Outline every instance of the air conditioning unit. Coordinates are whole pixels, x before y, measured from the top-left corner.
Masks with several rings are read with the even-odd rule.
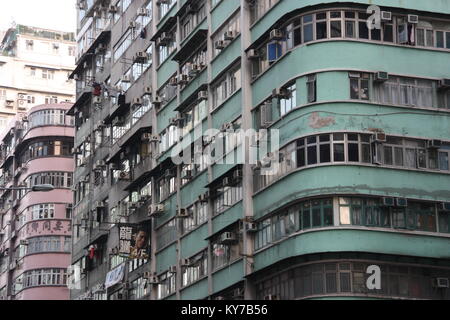
[[[407,207],[407,203],[408,203],[406,198],[396,198],[395,201],[395,205],[398,207]]]
[[[408,23],[413,24],[418,24],[419,20],[419,19],[418,15],[408,15]]]
[[[112,124],[114,126],[123,126],[125,123],[125,119],[122,117],[117,117],[113,119]]]
[[[185,208],[182,208],[178,209],[177,217],[180,218],[186,218],[190,217],[189,211]]]
[[[226,31],[224,34],[224,40],[229,41],[233,40],[236,36],[236,32],[231,30],[232,31]]]
[[[243,177],[243,171],[240,169],[236,170],[233,173],[233,179],[238,181],[242,179]]]
[[[110,5],[108,9],[108,12],[114,14],[118,12],[118,6],[112,5]]]
[[[385,22],[390,21],[392,21],[392,12],[385,11],[381,11],[381,20]]]
[[[121,77],[121,82],[124,83],[130,83],[131,81],[130,76],[126,75],[125,75]]]
[[[383,82],[389,80],[389,74],[386,72],[380,71],[375,73],[375,81],[378,82]]]
[[[102,98],[98,96],[95,96],[93,99],[93,103],[96,105],[102,104]]]
[[[278,29],[275,29],[270,32],[270,40],[281,40],[285,37],[284,36],[282,31]]]
[[[159,135],[152,135],[150,141],[151,142],[155,142],[157,143],[161,141],[161,139]]]
[[[182,123],[184,119],[182,114],[181,113],[177,113],[177,116],[173,118],[170,118],[170,122],[172,125],[176,125],[177,126],[181,124],[179,123]]]
[[[149,217],[164,213],[165,207],[164,209],[164,205],[160,204],[155,204],[157,205],[150,205],[148,208],[148,215]]]
[[[195,77],[201,70],[202,69],[200,65],[198,64],[192,64],[189,69],[188,73],[190,77]]]
[[[174,170],[168,169],[165,172],[165,177],[167,178],[171,178],[176,177],[176,174]]]
[[[142,98],[133,98],[133,105],[136,106],[136,105],[141,106],[143,103]]]
[[[278,296],[277,295],[269,294],[271,295],[266,295],[264,298],[264,300],[279,300]]]
[[[151,94],[152,92],[152,88],[150,87],[145,87],[144,90],[144,94]]]
[[[232,183],[231,184],[231,179],[228,177],[224,177],[226,178],[223,178],[222,182],[222,186],[225,187],[227,187],[231,185]]]
[[[20,245],[24,246],[28,246],[29,245],[29,241],[27,240],[20,240]]]
[[[163,45],[166,44],[170,43],[173,39],[172,35],[170,33],[166,32],[162,32],[159,38],[159,43]]]
[[[95,50],[95,54],[99,54],[107,50],[107,48],[105,44],[101,43],[102,44],[99,44]]]
[[[390,197],[382,197],[381,201],[381,205],[387,207],[393,207],[395,203],[394,198]]]
[[[219,50],[223,50],[226,46],[225,41],[221,40],[217,40],[219,41],[215,41],[214,46],[215,49]]]
[[[442,141],[440,140],[431,140],[427,141],[427,148],[430,149],[439,149],[442,145]]]
[[[150,133],[143,133],[141,137],[141,141],[150,141],[152,137],[152,134]]]
[[[177,268],[174,264],[174,266],[170,266],[168,270],[168,272],[173,274],[176,273],[177,273]]]
[[[103,201],[96,201],[95,206],[97,208],[104,208],[106,207],[106,203]]]
[[[130,173],[125,171],[121,171],[119,174],[119,180],[122,181],[127,181],[131,180]]]
[[[441,211],[450,211],[450,202],[444,202],[440,203],[439,207]]]
[[[155,96],[152,101],[153,102],[151,103],[157,107],[161,105],[162,101],[160,97],[159,96]]]
[[[439,85],[438,89],[441,90],[446,90],[450,88],[450,79],[442,79],[439,81]]]
[[[137,27],[137,23],[135,21],[131,21],[129,24],[129,26],[131,29],[135,29]]]
[[[277,88],[272,91],[272,97],[280,99],[288,99],[291,97],[291,93],[285,88]]]
[[[185,259],[181,259],[180,264],[183,267],[188,267],[192,265],[191,260],[188,258],[183,258]]]
[[[134,57],[133,61],[136,63],[145,63],[149,58],[149,56],[147,52],[143,51],[139,52],[137,52]]]
[[[149,16],[150,14],[149,10],[145,8],[139,8],[137,12],[137,15],[140,16]]]
[[[225,123],[221,126],[221,131],[224,132],[228,131],[229,130],[233,130],[234,126],[233,127],[233,123],[229,122]]]
[[[198,96],[198,100],[202,101],[204,100],[208,100],[208,92],[206,91],[199,91]]]
[[[29,122],[29,121],[27,116],[23,116],[22,118],[22,122],[26,122],[24,123],[28,122]]]
[[[448,278],[444,278],[438,277],[433,279],[433,287],[436,288],[449,288],[449,280]]]
[[[181,75],[177,76],[177,83],[180,84],[186,84],[189,80],[189,79],[188,75],[184,74],[179,74]]]
[[[175,76],[169,79],[169,85],[172,86],[177,86],[178,84],[178,78]]]
[[[199,196],[198,198],[199,202],[203,203],[207,203],[209,201],[210,195],[209,191],[205,193],[200,195]]]
[[[251,222],[245,222],[244,227],[246,232],[251,233],[257,232],[258,230],[258,228],[257,223]]]
[[[255,49],[250,49],[247,53],[247,58],[251,60],[254,59],[258,59],[260,56]]]
[[[144,203],[148,201],[148,199],[149,201],[151,197],[148,195],[140,195],[139,198],[139,202]]]
[[[225,245],[229,245],[235,243],[237,240],[235,234],[232,232],[224,232],[220,237],[220,243]]]
[[[386,134],[381,132],[379,132],[375,133],[371,138],[372,143],[373,142],[382,143],[386,142]]]
[[[96,162],[96,166],[101,167],[106,167],[106,162],[103,160],[97,160]]]
[[[150,276],[148,279],[148,283],[154,285],[161,283],[160,282],[160,281],[158,277],[159,276]]]

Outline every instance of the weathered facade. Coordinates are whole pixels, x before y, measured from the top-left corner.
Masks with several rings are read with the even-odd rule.
[[[164,1],[79,1],[78,60],[73,76],[77,79],[77,102],[69,113],[76,116],[76,158],[73,250],[72,263],[81,269],[78,289],[70,291],[72,299],[289,299],[328,298],[448,298],[450,219],[450,119],[450,71],[450,2],[380,0],[380,27],[369,31],[367,9],[374,1],[289,1],[247,0]],[[219,164],[218,156],[212,164],[202,157],[194,163],[175,164],[171,155],[178,145],[192,143],[191,151],[201,153],[223,140],[202,139],[195,145],[194,128],[214,129],[223,132],[240,129],[278,129],[281,149],[275,161],[279,168],[275,175],[264,175],[267,159],[258,163]],[[149,259],[130,260],[117,255],[119,223],[143,224],[151,227]],[[250,154],[240,140],[225,139],[222,144],[227,155],[235,150]],[[368,288],[367,282],[371,265],[379,266],[381,288]],[[104,286],[107,277],[127,265],[119,280]],[[253,145],[264,143],[263,135]]]

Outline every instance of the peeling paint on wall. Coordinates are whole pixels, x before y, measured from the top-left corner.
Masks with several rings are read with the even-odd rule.
[[[335,124],[335,120],[334,117],[320,117],[318,113],[317,112],[313,112],[309,118],[309,126],[312,128],[317,129],[329,126]]]

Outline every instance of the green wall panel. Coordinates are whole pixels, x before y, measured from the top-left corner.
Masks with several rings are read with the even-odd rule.
[[[240,7],[240,0],[223,0],[213,8],[211,12],[212,26],[212,33],[214,33],[227,19],[234,12]]]
[[[279,261],[283,260],[287,258],[301,255],[326,252],[368,252],[397,255],[403,255],[434,258],[450,258],[450,253],[448,249],[450,244],[450,238],[435,237],[429,236],[405,234],[391,232],[356,230],[328,230],[309,232],[292,237],[282,242],[278,245],[274,246],[255,255],[255,270],[260,270]]]
[[[241,55],[241,43],[240,39],[241,39],[240,35],[232,41],[226,48],[222,50],[220,54],[212,61],[211,66],[212,79],[215,80],[218,75],[229,67],[229,65],[238,59]]]
[[[450,175],[445,175],[438,173],[433,173],[363,166],[341,165],[331,165],[300,170],[287,176],[254,196],[254,206],[255,214],[258,218],[297,199],[313,196],[339,194],[365,194],[381,196],[405,197],[437,201],[450,201]]]
[[[173,244],[157,254],[156,255],[156,271],[158,274],[168,270],[169,267],[176,264],[177,263],[176,244]]]
[[[208,246],[208,241],[205,241],[205,239],[208,235],[208,225],[206,224],[192,232],[186,236],[181,240],[181,258],[188,258],[196,254]]]
[[[243,206],[242,201],[241,201],[221,214],[213,218],[213,234],[217,232],[238,220],[243,218]]]
[[[241,260],[213,274],[213,292],[215,293],[224,289],[242,280],[243,280],[243,261]]]
[[[198,282],[181,291],[181,299],[184,300],[198,300],[206,298],[208,295],[208,279],[204,279],[204,280]]]

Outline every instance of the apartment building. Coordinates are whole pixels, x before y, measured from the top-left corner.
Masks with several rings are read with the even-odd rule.
[[[66,115],[72,104],[60,103],[35,106],[26,115],[18,115],[9,123],[7,131],[1,136],[1,174],[0,217],[0,300],[69,300],[69,290],[67,286],[67,269],[71,263],[71,225],[73,173],[74,167],[72,154],[74,131],[74,118]],[[53,185],[54,189],[46,192],[38,192],[31,188],[47,184]]]
[[[368,1],[180,0],[78,1],[78,47],[77,66],[71,77],[77,80],[77,101],[68,113],[76,118],[72,265],[79,271],[73,278],[72,299],[112,300],[127,299],[161,300],[208,299],[229,300],[252,299],[449,299],[450,191],[450,72],[445,66],[450,65],[450,2],[390,0]],[[259,131],[251,140],[226,135],[239,129]],[[257,147],[259,162],[238,161],[238,151],[247,161],[253,154],[252,147]],[[278,152],[263,151],[264,142],[281,145]],[[194,134],[216,128],[213,138]],[[370,30],[367,20],[379,21],[380,25]],[[380,9],[369,14],[366,9],[375,3]],[[267,167],[278,168],[268,175]],[[222,160],[237,156],[235,162]]]
[[[35,106],[43,104],[52,104],[60,102],[74,102],[75,96],[75,81],[67,79],[75,67],[76,42],[74,33],[42,29],[18,24],[8,29],[0,39],[0,129],[5,129],[9,121],[18,113],[25,113]]]

